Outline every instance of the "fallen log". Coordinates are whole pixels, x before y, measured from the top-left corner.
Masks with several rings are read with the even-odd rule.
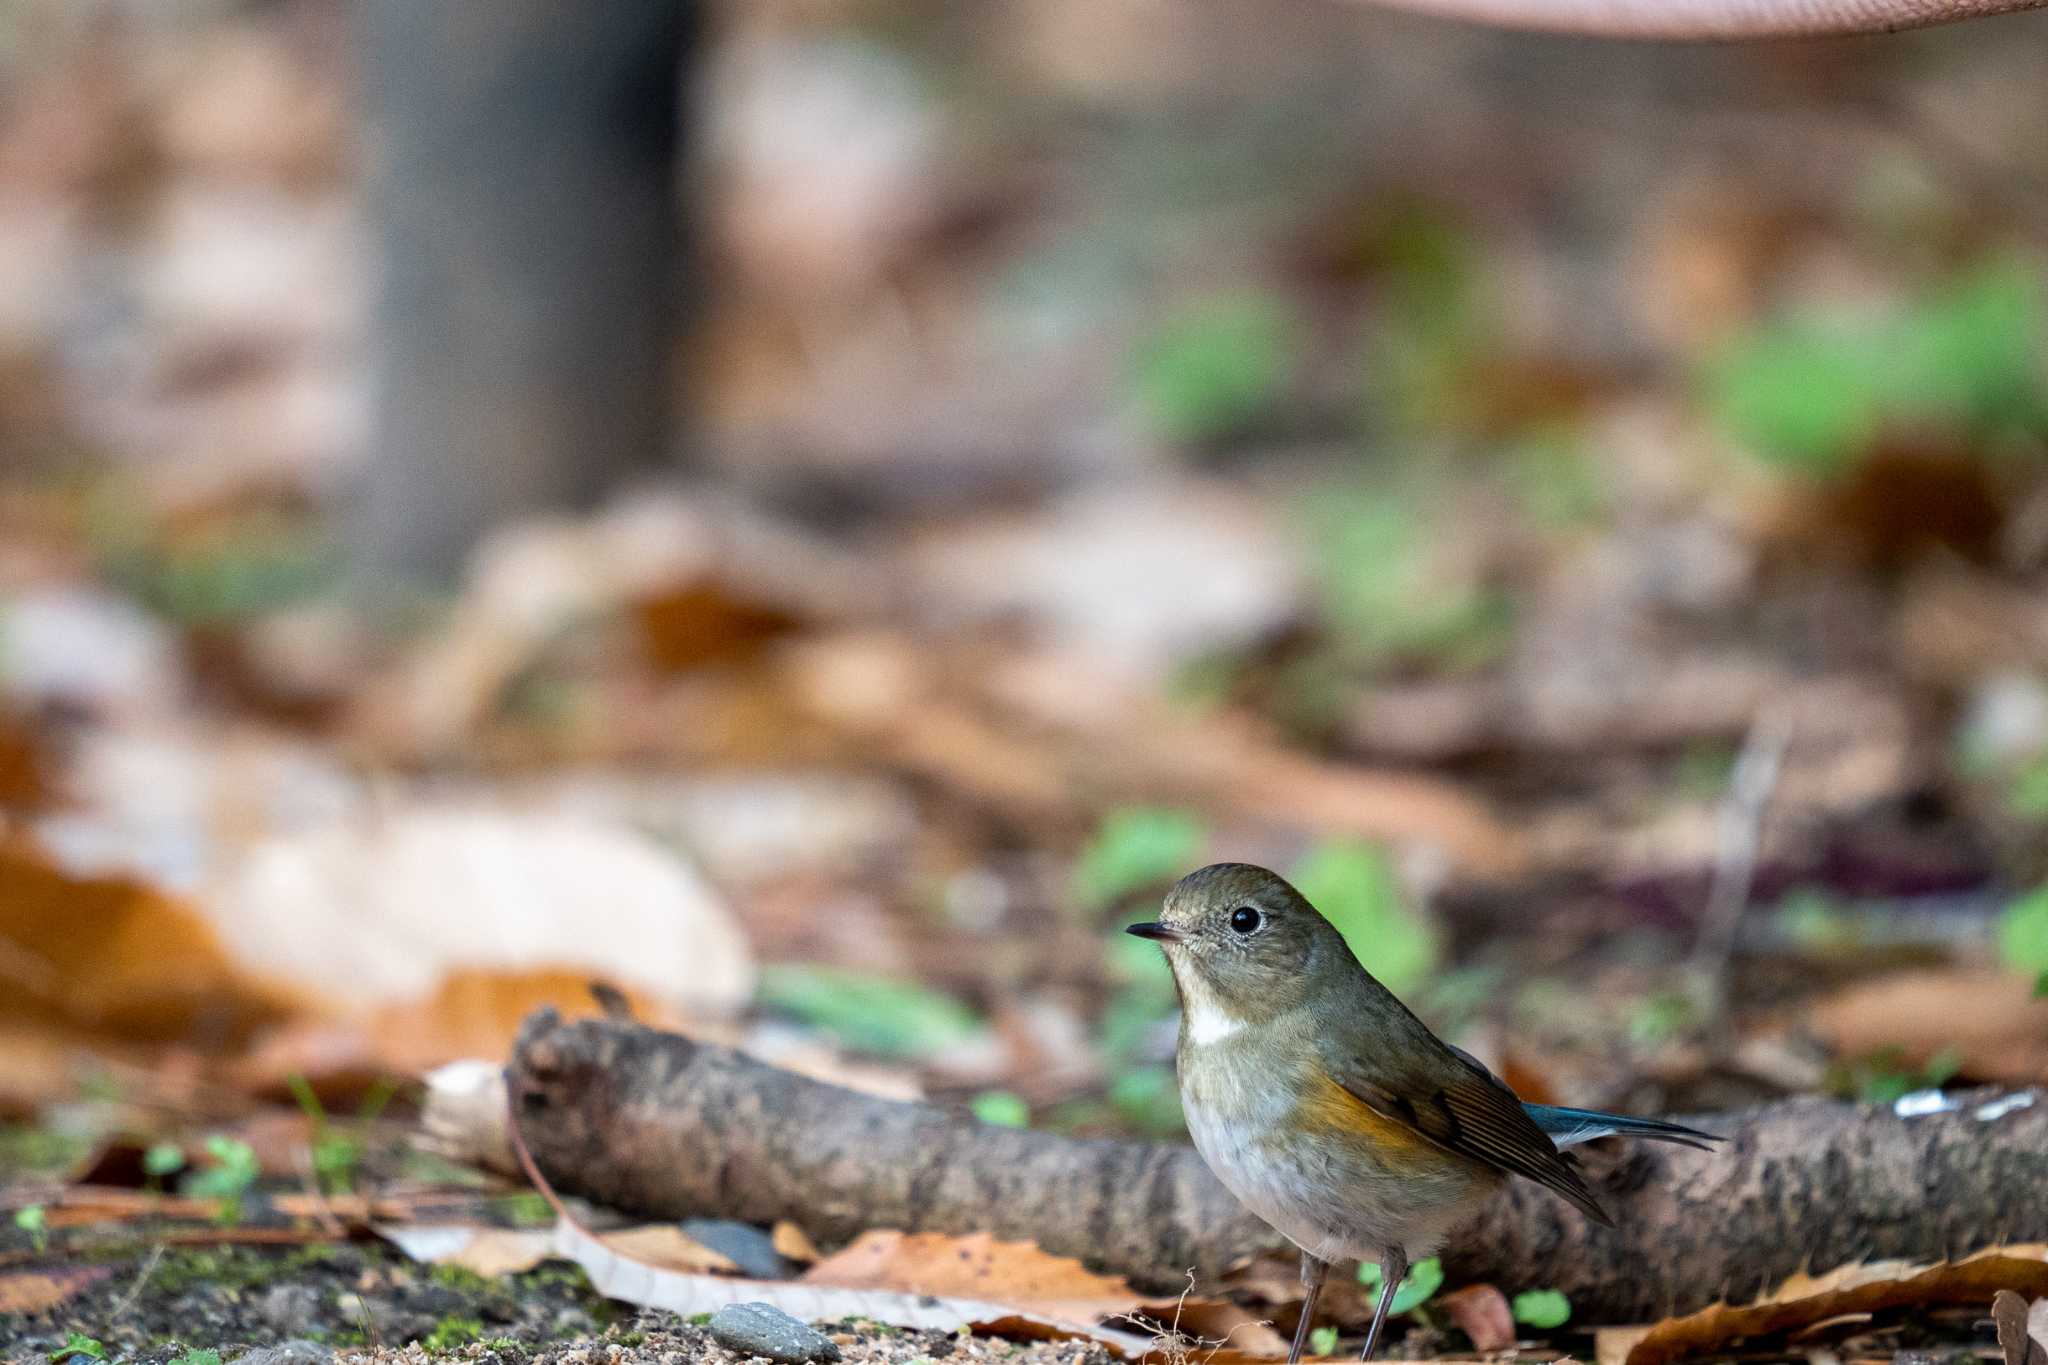
[[[1176,1287],[1190,1268],[1205,1279],[1283,1242],[1218,1185],[1189,1146],[1075,1138],[985,1124],[932,1106],[884,1100],[794,1075],[721,1047],[615,1020],[566,1021],[544,1009],[526,1021],[507,1072],[523,1136],[544,1173],[559,1189],[642,1215],[727,1217],[763,1224],[788,1219],[827,1244],[872,1228],[993,1233],[1003,1239],[1028,1239],[1154,1290]],[[1878,1258],[1936,1259],[1988,1245],[2048,1237],[2048,1091],[1960,1096],[1947,1111],[1904,1119],[1887,1107],[1798,1099],[1738,1114],[1686,1120],[1732,1139],[1711,1153],[1660,1144],[1595,1144],[1584,1150],[1588,1181],[1617,1224],[1604,1229],[1537,1187],[1518,1181],[1453,1237],[1443,1256],[1451,1279],[1563,1290],[1581,1322],[1643,1320],[1753,1294],[1795,1272]]]

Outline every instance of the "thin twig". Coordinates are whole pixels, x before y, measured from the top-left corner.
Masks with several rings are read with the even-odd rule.
[[[1767,704],[1758,712],[1732,771],[1729,787],[1718,812],[1715,868],[1692,961],[1693,972],[1701,985],[1709,1020],[1719,1020],[1727,997],[1727,977],[1740,922],[1751,896],[1765,820],[1793,732],[1792,713],[1783,705]]]
[[[119,1301],[110,1308],[106,1321],[110,1327],[132,1308],[161,1260],[165,1250],[164,1242],[157,1242],[153,1246],[130,1286]]]

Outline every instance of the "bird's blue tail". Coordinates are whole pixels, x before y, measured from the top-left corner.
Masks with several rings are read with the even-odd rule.
[[[1588,1110],[1565,1108],[1524,1103],[1523,1107],[1535,1124],[1561,1149],[1601,1137],[1619,1136],[1671,1142],[1710,1151],[1710,1144],[1724,1139],[1716,1135],[1664,1121],[1629,1117]]]

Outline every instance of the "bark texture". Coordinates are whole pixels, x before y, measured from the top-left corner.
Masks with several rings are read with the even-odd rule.
[[[565,1021],[541,1010],[524,1027],[508,1073],[525,1140],[551,1183],[618,1208],[664,1217],[721,1216],[762,1223],[788,1218],[828,1243],[877,1227],[943,1231],[987,1230],[1004,1239],[1029,1239],[1155,1290],[1175,1288],[1190,1267],[1211,1276],[1251,1253],[1285,1249],[1280,1237],[1236,1204],[1188,1146],[1080,1139],[986,1125],[930,1106],[881,1100],[790,1074],[719,1047],[617,1021]],[[1692,1122],[1732,1139],[1713,1154],[1659,1144],[1597,1144],[1583,1152],[1589,1182],[1618,1225],[1603,1229],[1537,1187],[1518,1181],[1455,1236],[1443,1255],[1452,1277],[1564,1290],[1582,1321],[1635,1321],[1743,1295],[1795,1272],[1877,1257],[1933,1258],[2000,1242],[2048,1239],[2048,1092],[2028,1092],[2024,1102],[1969,1096],[1956,1111],[1902,1120],[1886,1108],[1804,1100]]]

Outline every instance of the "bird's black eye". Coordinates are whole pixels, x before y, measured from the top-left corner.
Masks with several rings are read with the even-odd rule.
[[[1231,913],[1229,924],[1234,931],[1241,934],[1248,934],[1254,931],[1260,926],[1262,918],[1258,910],[1250,906],[1239,906]]]

